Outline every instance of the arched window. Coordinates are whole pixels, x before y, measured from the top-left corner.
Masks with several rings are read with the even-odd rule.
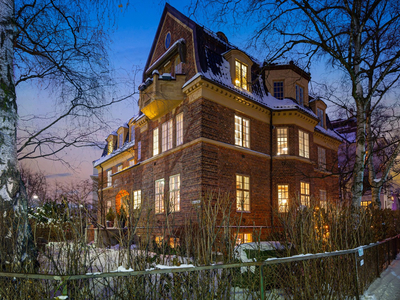
[[[129,197],[129,193],[125,190],[121,190],[116,196],[115,202],[115,206],[117,214],[119,214],[121,209],[121,207],[126,210],[124,211],[127,213],[128,213]]]

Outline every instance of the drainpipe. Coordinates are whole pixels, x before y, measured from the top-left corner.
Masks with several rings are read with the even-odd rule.
[[[100,220],[103,226],[106,226],[105,217],[105,204],[103,200],[104,200],[103,195],[103,191],[104,185],[103,187],[104,182],[103,178],[104,176],[103,172],[103,168],[101,164],[100,163],[101,173],[101,188],[100,199],[101,207],[100,205],[101,211],[101,216]]]
[[[273,121],[272,123],[273,119],[272,110],[270,110],[270,194],[271,214],[271,227],[273,232],[274,230],[274,215],[273,196],[273,150],[273,128],[274,130]]]

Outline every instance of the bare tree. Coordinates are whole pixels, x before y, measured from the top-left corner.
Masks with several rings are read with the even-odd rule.
[[[25,186],[28,202],[28,206],[32,206],[34,199],[37,199],[39,203],[38,204],[42,203],[47,200],[49,196],[49,192],[47,180],[45,175],[41,172],[35,172],[30,169],[24,165],[20,165],[21,179]]]
[[[400,74],[400,40],[399,36],[400,18],[400,2],[396,0],[338,0],[315,1],[311,0],[251,1],[227,1],[196,1],[193,8],[212,6],[219,20],[230,21],[226,17],[229,13],[233,13],[233,20],[242,26],[252,23],[256,28],[251,40],[252,44],[264,49],[268,52],[266,62],[273,62],[279,59],[284,59],[289,55],[304,59],[308,67],[313,58],[327,58],[331,67],[342,74],[349,90],[349,98],[356,109],[357,125],[357,137],[352,192],[352,205],[360,206],[363,190],[364,170],[366,166],[366,148],[373,146],[366,140],[371,131],[372,113],[381,103],[391,90],[397,87]],[[385,176],[393,166],[395,159],[400,151],[400,143],[397,142],[381,178],[372,178],[371,185],[378,190],[385,180]],[[372,160],[372,151],[368,151]],[[374,171],[370,175],[374,177]],[[374,200],[378,201],[375,195]]]
[[[106,45],[107,40],[106,31],[113,23],[113,14],[108,12],[114,1],[99,2],[95,1],[71,1],[67,3],[59,0],[25,0],[16,2],[9,0],[0,0],[0,117],[1,121],[0,132],[0,205],[4,216],[10,216],[9,232],[10,240],[15,246],[9,260],[16,271],[20,267],[26,268],[36,264],[36,251],[32,241],[32,236],[27,217],[27,195],[20,177],[17,160],[18,153],[23,158],[32,158],[57,154],[68,146],[86,144],[90,134],[97,131],[100,127],[90,126],[80,134],[68,130],[84,128],[88,124],[101,124],[101,110],[113,103],[120,100],[106,93],[111,78],[108,69]],[[51,119],[43,120],[42,127],[34,129],[23,126],[21,139],[17,147],[17,124],[18,116],[15,87],[20,84],[29,80],[33,80],[52,91],[58,110]],[[53,127],[67,124],[72,125],[59,135],[55,135],[49,131]],[[81,117],[92,117],[90,121]]]

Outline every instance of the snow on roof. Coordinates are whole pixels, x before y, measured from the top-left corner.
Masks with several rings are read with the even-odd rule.
[[[318,125],[314,128],[318,131],[333,138],[343,142],[343,138],[340,134],[335,131],[331,129],[326,129],[322,127],[319,125]]]
[[[95,167],[117,155],[123,152],[129,148],[135,145],[135,142],[133,141],[126,143],[121,147],[117,149],[116,149],[111,153],[107,155],[103,156],[97,160],[96,159],[93,163],[94,168]]]

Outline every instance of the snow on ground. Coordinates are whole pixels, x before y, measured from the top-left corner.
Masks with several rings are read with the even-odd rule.
[[[381,277],[376,279],[370,286],[361,298],[361,300],[396,300],[400,299],[400,253],[392,263],[381,275]]]

